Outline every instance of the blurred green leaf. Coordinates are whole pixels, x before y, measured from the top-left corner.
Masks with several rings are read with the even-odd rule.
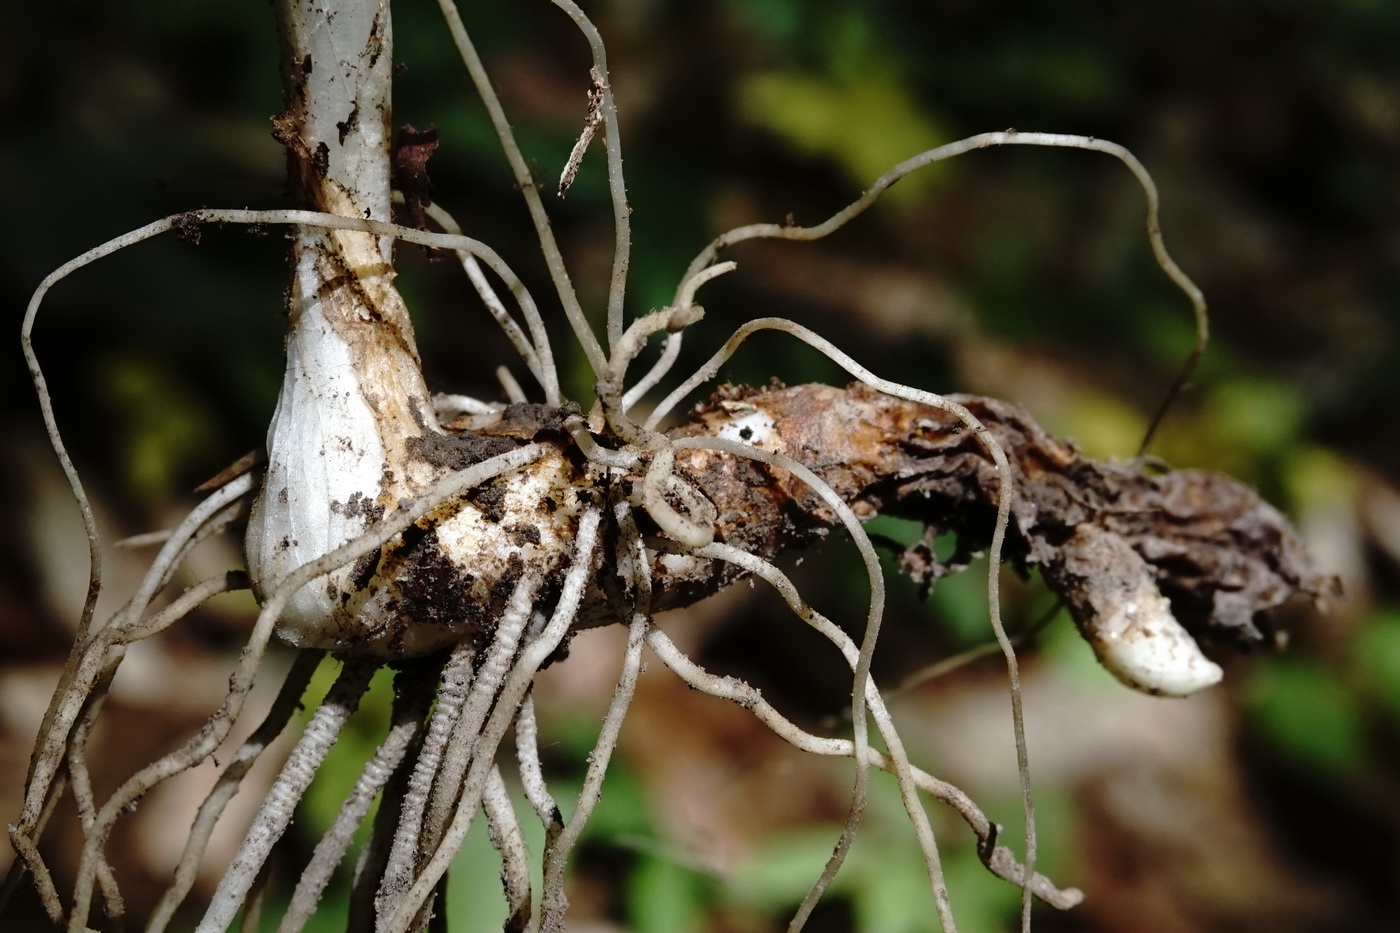
[[[107,362],[102,379],[108,407],[123,424],[120,432],[124,477],[131,488],[144,499],[155,500],[169,493],[181,476],[204,451],[209,439],[211,414],[199,405],[199,396],[178,383],[167,368],[143,357],[114,357]]]
[[[1364,685],[1380,699],[1389,717],[1400,723],[1400,612],[1392,610],[1374,619],[1361,631],[1354,648],[1354,664]]]
[[[692,871],[670,860],[651,856],[643,856],[629,878],[627,890],[627,912],[631,929],[637,933],[682,933],[703,928],[705,897],[703,880]]]
[[[1356,695],[1338,674],[1319,666],[1298,661],[1281,661],[1256,670],[1249,687],[1247,698],[1254,725],[1265,738],[1299,763],[1330,773],[1344,772],[1359,764],[1363,751],[1363,722]]]
[[[840,826],[809,826],[781,834],[762,843],[734,868],[723,883],[724,900],[741,906],[765,908],[772,910],[800,903],[822,871],[841,832]],[[838,889],[843,883],[843,875],[838,875],[832,889]]]
[[[844,80],[784,70],[746,76],[738,88],[744,119],[773,131],[797,150],[808,155],[829,158],[842,168],[854,184],[863,189],[896,163],[949,140],[947,134],[917,107],[907,90],[887,68],[874,64]],[[896,204],[922,198],[937,182],[941,167],[936,165],[917,171],[883,196]]]
[[[1255,379],[1240,379],[1224,383],[1212,393],[1207,403],[1207,413],[1213,432],[1247,452],[1257,455],[1277,454],[1299,437],[1305,408],[1297,387],[1273,380]]]
[[[850,886],[858,930],[885,933],[936,933],[938,925],[928,879],[920,852],[912,847],[906,852],[883,852],[878,859],[869,859]]]

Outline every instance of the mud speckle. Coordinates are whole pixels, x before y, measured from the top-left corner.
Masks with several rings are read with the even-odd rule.
[[[367,525],[377,522],[384,516],[385,508],[360,491],[355,491],[343,506],[343,514],[350,518],[364,516]]]
[[[320,177],[324,177],[328,174],[330,157],[329,150],[329,146],[323,141],[318,143],[312,155],[310,165],[313,171]]]
[[[350,134],[358,129],[359,125],[359,117],[360,109],[358,103],[356,103],[346,119],[336,123],[338,134],[339,143],[344,146],[346,140]]]
[[[179,239],[195,244],[200,242],[205,224],[205,218],[197,211],[190,211],[178,215],[171,220],[171,228]]]
[[[421,434],[407,439],[406,446],[410,457],[435,466],[455,470],[462,470],[482,461],[514,449],[518,445],[508,438],[482,436],[472,432],[445,433],[429,428],[415,411]]]
[[[382,549],[379,549],[357,560],[352,568],[351,581],[351,591],[359,591],[368,587],[376,575],[382,556]],[[351,592],[347,592],[342,599],[348,600]]]
[[[527,545],[540,545],[541,537],[538,527],[531,524],[520,523],[508,526],[504,529],[512,543],[519,547]]]
[[[422,533],[412,542],[406,540],[396,551],[396,556],[404,559],[406,564],[398,574],[399,608],[404,616],[419,624],[453,626],[482,622],[484,600],[475,598],[473,592],[474,576],[462,571],[441,554],[436,529],[419,529]]]
[[[502,521],[506,514],[505,502],[507,490],[504,484],[496,483],[473,490],[467,494],[468,501],[481,510],[483,517],[488,521],[495,523]]]

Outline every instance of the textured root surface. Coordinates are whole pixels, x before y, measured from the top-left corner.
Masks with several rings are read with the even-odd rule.
[[[1193,470],[1163,471],[1144,461],[1098,462],[1082,457],[1072,444],[1052,438],[1020,408],[995,399],[951,395],[983,421],[1007,452],[1018,487],[1006,555],[1023,567],[1037,567],[1078,620],[1101,615],[1113,591],[1130,591],[1144,563],[1177,617],[1194,635],[1246,647],[1263,641],[1270,632],[1264,614],[1297,592],[1319,600],[1334,592],[1335,581],[1317,571],[1287,519],[1245,486],[1221,475]],[[863,517],[884,514],[921,521],[931,532],[904,555],[904,570],[924,584],[958,568],[990,542],[999,486],[994,465],[979,442],[953,415],[854,384],[846,388],[812,385],[762,390],[727,386],[695,410],[689,421],[670,432],[673,439],[709,434],[789,455],[813,470]],[[787,471],[709,450],[681,450],[675,465],[717,507],[716,539],[765,558],[827,538],[839,522],[814,493]],[[710,595],[743,574],[732,565],[666,553],[653,566],[656,608],[676,608]],[[481,433],[502,433],[522,440],[534,434],[518,415],[511,420],[472,426]],[[934,533],[955,532],[959,550],[947,562],[937,561],[931,548]],[[613,621],[597,593],[582,617],[590,623]],[[1106,548],[1140,558],[1142,563],[1099,559]],[[629,475],[613,482],[640,483],[640,477]]]

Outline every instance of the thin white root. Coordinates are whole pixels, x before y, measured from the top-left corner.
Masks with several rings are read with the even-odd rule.
[[[145,933],[163,933],[194,883],[198,869],[217,822],[227,804],[238,791],[243,778],[262,754],[282,732],[287,723],[300,707],[301,697],[325,653],[316,649],[298,653],[277,696],[263,721],[235,753],[233,758],[200,806],[171,882],[153,911]]]
[[[598,106],[603,126],[608,168],[608,178],[614,217],[615,239],[612,272],[610,280],[607,319],[608,346],[612,354],[622,333],[626,280],[630,263],[630,208],[627,202],[617,112],[611,88],[605,48],[601,36],[594,25],[573,0],[552,0],[556,5],[571,18],[587,40],[592,57],[591,79],[598,96]]]
[[[67,758],[67,768],[81,827],[84,834],[91,832],[96,808],[90,775],[87,767],[86,752],[89,736],[107,694],[104,688],[88,707],[74,728]],[[100,853],[95,868],[97,885],[102,898],[104,914],[115,926],[119,927],[124,923],[125,907],[111,866],[104,853]]]
[[[498,366],[495,372],[497,379],[511,404],[527,402],[527,396],[517,380],[506,366]]]
[[[558,405],[561,399],[558,377],[548,336],[541,316],[533,299],[518,279],[507,279],[506,283],[520,307],[530,333],[529,339],[507,310],[488,280],[475,256],[465,250],[456,252],[469,279],[491,315],[501,328],[544,390],[547,404]],[[437,204],[431,203],[425,207],[425,213],[447,233],[461,235],[462,230],[453,217]]]
[[[618,414],[623,416],[639,399],[669,371],[679,353],[681,335],[687,327],[703,318],[703,309],[693,301],[696,293],[702,285],[737,268],[736,262],[728,261],[704,269],[682,282],[672,306],[636,320],[618,341],[610,361],[610,379],[621,394],[615,405]],[[668,334],[662,354],[656,365],[632,389],[621,392],[628,366],[641,353],[647,337],[663,328]]]
[[[480,733],[472,763],[465,778],[455,813],[437,848],[392,917],[382,924],[382,933],[407,933],[459,850],[481,801],[481,797],[496,749],[518,710],[537,670],[557,648],[572,624],[592,573],[601,513],[590,507],[580,517],[576,542],[575,559],[566,574],[559,601],[549,622],[539,634],[526,643],[498,695],[490,716]]]
[[[163,609],[138,624],[110,625],[97,633],[92,658],[106,658],[100,674],[88,689],[88,701],[72,730],[65,748],[65,759],[85,839],[92,834],[96,821],[97,808],[88,775],[86,756],[89,734],[96,723],[129,642],[158,632],[188,614],[214,595],[247,588],[246,574],[240,571],[229,571],[202,581],[184,592]],[[104,910],[108,918],[119,923],[124,911],[115,878],[103,852],[99,848],[95,864],[96,878],[104,899]],[[117,643],[103,651],[101,646],[116,639]]]
[[[169,539],[172,530],[166,529],[129,536],[111,543],[114,549],[125,550],[135,550],[162,544]]]
[[[252,488],[252,478],[245,475],[202,501],[171,533],[128,603],[117,612],[105,628],[76,644],[41,726],[42,743],[33,755],[27,780],[25,802],[16,829],[26,835],[32,828],[54,775],[61,765],[71,731],[84,704],[90,700],[94,684],[110,666],[112,675],[120,658],[107,657],[113,649],[144,636],[179,617],[167,611],[144,623],[140,620],[150,602],[163,587],[190,548],[200,529]],[[194,608],[188,599],[175,601],[177,606]],[[208,597],[194,597],[195,604]]]
[[[345,724],[356,709],[378,665],[375,661],[349,660],[323,702],[307,725],[278,777],[265,796],[240,848],[224,872],[196,933],[223,933],[233,920],[276,843],[290,823],[294,810]]]
[[[400,671],[395,682],[396,694],[391,726],[386,737],[364,767],[360,776],[332,822],[316,845],[311,859],[299,880],[278,927],[278,933],[298,933],[315,913],[326,887],[349,847],[355,832],[364,819],[374,800],[405,756],[415,736],[421,729],[430,697],[416,674]]]
[[[886,593],[883,576],[874,547],[855,513],[829,485],[803,464],[787,456],[736,441],[720,438],[695,437],[678,440],[673,445],[674,449],[711,449],[773,465],[792,472],[815,492],[842,522],[861,556],[869,582],[870,596],[866,624],[858,657],[853,666],[851,714],[857,774],[850,809],[842,835],[822,873],[795,915],[789,928],[792,932],[800,929],[837,873],[849,850],[865,807],[868,787],[866,699],[870,678],[870,668],[882,621]]]
[[[1001,556],[1015,492],[1014,475],[1004,452],[990,431],[967,408],[940,395],[879,378],[817,333],[782,317],[755,319],[740,327],[697,373],[675,390],[650,417],[644,427],[650,430],[669,409],[700,383],[712,377],[747,337],[761,330],[777,330],[794,336],[826,355],[860,381],[883,393],[949,412],[965,424],[994,461],[999,480],[997,515],[988,552],[989,560],[987,587],[990,621],[1007,668],[1024,819],[1026,827],[1027,873],[1033,872],[1036,856],[1036,835],[1018,660],[1001,618],[1000,589]],[[1023,888],[1022,909],[1022,929],[1029,927],[1030,893]],[[675,443],[677,448],[687,445],[703,446],[699,437]],[[853,723],[860,728],[853,705]],[[871,574],[878,576],[878,564]]]
[[[585,778],[572,814],[557,836],[547,841],[543,865],[541,928],[546,933],[563,933],[568,902],[565,893],[565,871],[569,857],[601,796],[603,780],[634,693],[640,669],[644,639],[651,626],[651,595],[650,560],[640,534],[625,504],[618,505],[620,539],[618,566],[630,568],[634,593],[634,603],[621,673],[593,751],[589,755]]]
[[[439,5],[455,44],[487,112],[511,169],[517,187],[524,198],[557,295],[580,347],[596,378],[601,378],[606,369],[607,358],[576,296],[535,181],[510,127],[499,99],[453,0],[439,0]]]
[[[679,356],[684,330],[678,330],[667,334],[660,357],[650,370],[632,387],[622,395],[622,407],[624,414],[628,411],[671,370]],[[714,264],[683,280],[672,303],[673,307],[687,307],[693,304],[695,294],[700,286],[714,278],[738,267],[733,261]]]
[[[485,402],[468,396],[457,394],[438,394],[433,397],[434,412],[439,421],[446,421],[459,414],[478,415],[491,415],[500,412],[504,406],[499,403]]]
[[[92,872],[113,823],[130,803],[164,780],[205,760],[223,741],[243,708],[276,621],[294,593],[315,579],[374,552],[451,497],[494,476],[519,467],[539,457],[543,450],[533,443],[483,461],[442,479],[416,500],[400,507],[367,529],[364,534],[291,572],[263,605],[233,676],[224,701],[200,732],[179,749],[143,767],[117,789],[98,813],[92,831],[85,840],[74,898],[73,930],[83,930],[91,896]]]
[[[714,537],[717,514],[715,506],[690,484],[674,474],[674,448],[668,444],[655,453],[644,475],[641,487],[642,503],[648,514],[668,537],[689,548],[700,548],[711,542]],[[670,504],[667,493],[681,500],[686,511],[679,510]]]
[[[1138,453],[1145,452],[1164,416],[1191,377],[1207,346],[1209,335],[1209,313],[1203,293],[1172,259],[1161,236],[1159,213],[1160,198],[1154,180],[1138,159],[1125,146],[1088,136],[1007,130],[980,134],[923,152],[894,166],[872,184],[862,196],[820,224],[808,227],[763,223],[743,226],[729,231],[716,238],[692,260],[683,281],[711,264],[720,250],[748,239],[765,238],[811,241],[828,236],[865,211],[894,183],[922,167],[978,149],[1014,145],[1080,149],[1103,153],[1118,159],[1133,173],[1146,198],[1145,231],[1156,262],[1172,282],[1186,295],[1192,307],[1196,335],[1193,348],[1149,423]]]
[[[502,928],[506,931],[523,931],[529,922],[531,910],[531,872],[528,848],[508,790],[498,767],[492,767],[483,794],[483,808],[487,817],[489,838],[502,857],[502,883],[507,902],[507,919]]]
[[[659,629],[654,629],[647,635],[647,645],[691,687],[716,697],[729,700],[749,710],[780,738],[802,751],[831,757],[855,757],[854,743],[849,740],[816,736],[793,724],[767,702],[759,691],[738,678],[713,674],[693,662]],[[978,854],[986,866],[999,877],[1018,886],[1024,886],[1027,875],[1010,850],[996,844],[999,830],[963,791],[912,766],[911,776],[919,789],[953,808],[978,837]],[[1037,873],[1029,880],[1034,894],[1043,901],[1059,909],[1069,909],[1081,902],[1084,894],[1076,889],[1057,889],[1049,879]],[[892,773],[895,764],[874,748],[867,751],[869,766]]]
[[[573,439],[588,460],[605,467],[624,470],[631,470],[640,462],[641,456],[634,450],[613,450],[602,446],[592,437],[587,424],[580,415],[571,415],[565,423]]]
[[[888,759],[898,783],[902,801],[921,847],[942,928],[947,933],[954,933],[956,928],[950,906],[949,895],[933,830],[919,799],[911,763],[882,696],[871,678],[865,680],[865,690],[869,709],[888,750]],[[858,669],[861,656],[856,644],[839,628],[807,604],[789,578],[770,562],[727,545],[715,544],[699,552],[697,556],[724,560],[762,578],[780,592],[792,611],[835,645],[854,672]],[[852,754],[858,753],[853,743]]]
[[[647,373],[622,395],[622,411],[627,414],[673,367],[681,350],[683,331],[677,331],[666,336],[661,354],[657,361]]]

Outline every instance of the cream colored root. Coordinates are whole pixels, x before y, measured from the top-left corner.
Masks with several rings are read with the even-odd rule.
[[[761,330],[776,330],[796,337],[824,354],[860,381],[883,393],[946,411],[958,418],[977,438],[994,462],[999,479],[997,514],[988,551],[989,563],[987,586],[990,622],[1007,667],[1024,818],[1026,824],[1027,872],[1033,872],[1036,854],[1035,824],[1018,660],[1001,618],[999,581],[1002,551],[1015,493],[1014,476],[1004,451],[989,430],[965,407],[942,396],[880,378],[818,334],[794,322],[780,318],[764,318],[750,321],[738,329],[712,358],[667,398],[647,422],[648,429],[697,385],[711,378],[747,337]],[[1030,906],[1029,894],[1023,891],[1022,927],[1028,926]],[[676,442],[678,447],[701,439]]]
[[[595,547],[598,536],[600,513],[595,507],[581,513],[576,540],[575,559],[566,573],[559,601],[549,622],[539,634],[526,643],[498,695],[492,713],[482,730],[454,815],[437,848],[392,917],[383,923],[381,933],[407,933],[457,853],[479,807],[489,768],[493,765],[494,752],[516,715],[537,670],[555,650],[570,629],[593,571]],[[483,754],[484,749],[492,749],[492,754]]]
[[[332,823],[323,834],[299,880],[278,927],[278,933],[299,933],[316,911],[326,888],[349,847],[356,831],[367,815],[373,802],[405,756],[415,736],[420,732],[431,697],[430,693],[414,674],[400,672],[396,678],[394,704],[389,732],[366,764]]]
[[[67,787],[66,775],[60,774],[51,787],[49,796],[42,809],[33,832],[33,838],[19,834],[14,826],[9,827],[10,840],[17,856],[11,863],[0,891],[0,916],[4,915],[13,894],[30,874],[30,866],[36,866],[37,870],[33,872],[33,882],[45,911],[54,925],[61,925],[65,912],[52,878],[37,849],[34,839],[40,838]]]
[[[93,712],[80,718],[74,729],[67,758],[67,768],[82,831],[85,835],[92,827],[96,806],[85,754],[88,738],[105,696],[105,691],[87,708]],[[103,853],[99,853],[99,859],[95,867],[96,882],[106,917],[119,927],[124,922],[125,906],[112,867]]]
[[[647,636],[647,645],[691,687],[713,696],[733,702],[749,710],[780,738],[802,751],[833,757],[855,757],[854,743],[849,740],[816,736],[803,730],[785,718],[754,688],[738,678],[713,674],[693,662],[659,629],[653,629]],[[1017,886],[1024,885],[1026,874],[1009,849],[995,844],[999,830],[963,791],[912,766],[912,776],[919,789],[953,808],[974,832],[979,840],[979,857],[995,875]],[[1070,909],[1083,899],[1082,893],[1075,889],[1058,890],[1044,875],[1035,874],[1030,880],[1036,897],[1060,909]],[[872,747],[868,753],[870,766],[893,774],[894,763]]]
[[[669,372],[679,355],[683,330],[678,328],[668,333],[660,357],[651,369],[630,389],[623,393],[621,400],[621,409],[624,414]],[[678,289],[671,308],[682,309],[695,306],[695,294],[702,285],[737,268],[737,264],[731,261],[714,264],[701,270],[683,281]]]
[[[198,540],[199,531],[251,488],[251,477],[241,477],[204,500],[174,529],[139,585],[136,593],[103,630],[88,633],[74,648],[45,715],[26,782],[25,803],[12,835],[29,835],[49,793],[49,789],[69,750],[71,734],[82,710],[94,700],[94,690],[104,678],[108,684],[121,660],[121,646],[137,636],[179,618],[169,611],[157,614],[154,622],[142,623],[140,618],[157,592],[164,587],[177,567]],[[201,601],[200,595],[176,600],[172,608],[176,613]],[[46,870],[31,866],[37,875]]]
[[[478,665],[460,717],[453,727],[451,739],[435,779],[418,851],[420,862],[436,849],[443,831],[452,818],[465,774],[474,759],[484,756],[489,760],[494,759],[496,746],[482,747],[478,742],[485,721],[502,686],[508,677],[531,618],[542,581],[539,573],[528,568],[522,575],[497,624],[491,643]]]
[[[507,903],[507,920],[504,928],[508,930],[523,930],[529,919],[531,906],[531,872],[528,848],[507,787],[498,767],[492,767],[483,794],[482,803],[487,819],[489,839],[502,858],[502,884]]]
[[[527,401],[527,397],[521,386],[507,367],[502,365],[496,368],[495,374],[510,404],[522,403]]]
[[[892,185],[906,175],[925,166],[975,150],[1010,145],[1079,149],[1103,153],[1118,159],[1130,170],[1143,190],[1146,201],[1145,231],[1156,262],[1172,282],[1186,295],[1192,306],[1195,334],[1194,346],[1151,420],[1138,454],[1146,450],[1167,411],[1191,377],[1207,346],[1209,335],[1209,314],[1203,293],[1170,256],[1160,231],[1159,192],[1149,172],[1130,151],[1117,143],[1085,136],[1008,130],[980,134],[921,153],[896,165],[874,182],[861,197],[820,224],[804,227],[765,223],[742,226],[717,237],[690,263],[685,279],[709,265],[722,249],[748,239],[763,238],[809,241],[822,238],[834,232],[865,211]]]
[[[857,516],[829,485],[803,464],[789,457],[731,440],[705,437],[693,437],[674,441],[674,449],[711,449],[773,465],[791,472],[817,493],[843,524],[860,554],[866,570],[870,591],[866,625],[858,658],[853,668],[851,713],[857,775],[849,814],[841,837],[820,877],[800,906],[789,928],[794,931],[800,929],[837,873],[848,852],[866,804],[868,785],[866,698],[870,668],[882,621],[885,602],[885,583],[874,547]]]
[[[453,416],[460,414],[477,415],[490,415],[499,413],[505,406],[499,403],[486,402],[460,394],[439,393],[433,396],[434,415],[441,421],[449,420]]]
[[[630,208],[627,201],[622,162],[620,133],[615,103],[612,93],[604,43],[595,26],[573,0],[551,0],[570,17],[588,42],[592,58],[592,72],[601,91],[601,109],[607,158],[609,187],[614,217],[615,243],[607,313],[607,331],[610,361],[615,359],[617,342],[622,337],[625,290],[630,261]]]
[[[227,804],[237,793],[243,779],[259,758],[277,738],[300,707],[301,698],[325,652],[317,650],[299,652],[264,720],[241,745],[199,808],[170,884],[153,910],[145,933],[163,933],[194,884],[201,861],[218,820]]]
[[[196,933],[223,933],[234,919],[277,842],[290,824],[295,808],[367,689],[378,664],[375,660],[347,659],[341,674],[305,728],[277,778],[265,796],[239,850],[224,871],[204,917],[196,929]]]
[[[206,759],[221,744],[242,709],[278,617],[297,590],[321,576],[376,551],[451,497],[538,458],[544,451],[539,445],[530,444],[488,459],[442,479],[414,501],[400,507],[367,529],[364,534],[291,572],[273,594],[265,600],[231,681],[224,701],[203,728],[185,746],[143,767],[116,790],[97,815],[92,834],[85,840],[74,897],[74,930],[82,931],[91,897],[92,869],[114,821],[129,804],[156,785]]]
[[[74,272],[102,258],[171,229],[168,218],[126,233],[81,254],[47,275],[36,288],[27,305],[21,328],[21,347],[39,403],[47,434],[80,512],[89,551],[89,576],[87,593],[81,610],[75,638],[75,646],[83,644],[87,639],[97,600],[102,588],[102,565],[101,538],[90,502],[59,430],[47,381],[33,346],[33,330],[42,301],[52,287]],[[76,647],[64,676],[67,677],[76,659]]]
[[[439,6],[461,58],[484,105],[528,210],[557,295],[581,349],[596,378],[601,378],[606,369],[606,356],[578,300],[556,241],[536,183],[511,129],[499,99],[453,0],[439,0]]]
[[[515,737],[517,749],[517,757],[522,787],[530,804],[548,833],[555,831],[554,827],[562,827],[562,816],[544,780],[538,746],[538,725],[534,707],[533,695],[530,691],[522,702],[516,721]]]
[[[568,860],[601,796],[603,780],[636,688],[645,636],[651,625],[652,585],[648,552],[626,502],[616,507],[620,538],[617,567],[629,569],[635,595],[621,672],[594,748],[588,757],[588,767],[572,814],[560,831],[546,842],[543,863],[541,927],[545,933],[560,933],[564,930],[567,901],[564,894],[565,872]]]
[[[910,760],[881,694],[871,679],[866,679],[865,686],[870,712],[889,751],[888,757],[898,784],[902,801],[913,826],[923,854],[942,928],[949,933],[956,929],[949,903],[949,896],[934,833],[919,798]],[[835,645],[854,672],[858,667],[860,655],[856,645],[844,632],[807,604],[789,578],[770,562],[727,545],[715,544],[698,552],[697,556],[723,560],[759,576],[779,591],[793,612]]]
[[[104,651],[98,647],[90,653],[93,659],[105,659],[100,675],[87,691],[87,700],[66,742],[64,757],[84,837],[92,832],[97,811],[86,759],[89,736],[99,718],[111,685],[122,660],[133,629],[157,632],[188,614],[212,596],[236,589],[247,589],[246,575],[236,570],[201,581],[141,625],[110,626],[98,632],[95,641],[113,643]],[[107,919],[119,922],[125,911],[115,874],[101,850],[94,868]]]
[[[658,359],[651,369],[629,389],[625,391],[622,397],[622,410],[628,412],[673,368],[681,350],[683,331],[667,334],[662,346],[662,351]]]
[[[549,405],[559,405],[562,398],[552,349],[543,320],[531,295],[518,279],[505,280],[507,287],[516,299],[529,330],[529,338],[512,317],[485,276],[478,261],[472,253],[458,250],[457,255],[470,281],[485,305],[543,389]],[[424,212],[448,234],[462,235],[462,230],[450,213],[436,204],[428,204]]]
[[[374,910],[376,916],[386,915],[396,892],[410,883],[416,862],[424,815],[442,761],[446,754],[454,728],[461,715],[473,676],[476,653],[472,640],[465,640],[454,646],[440,674],[437,695],[424,738],[420,746],[406,785],[398,811],[397,823],[384,865],[379,873]]]
[[[561,933],[566,929],[564,913],[568,903],[564,893],[566,868],[569,858],[596,806],[601,797],[603,780],[626,714],[634,695],[641,664],[641,654],[645,636],[651,625],[650,616],[636,612],[629,627],[628,638],[621,674],[597,741],[588,758],[587,772],[573,812],[550,845],[546,846],[542,887],[541,928],[548,933]]]

